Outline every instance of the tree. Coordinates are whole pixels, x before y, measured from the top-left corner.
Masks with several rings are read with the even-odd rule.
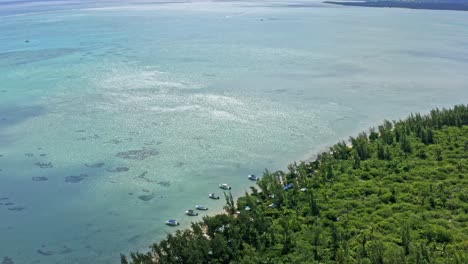
[[[312,216],[319,216],[320,212],[320,210],[317,203],[316,197],[314,195],[313,191],[308,191],[309,199],[309,203],[310,209]]]
[[[368,247],[369,257],[372,263],[375,264],[383,264],[384,262],[384,257],[385,247],[381,240],[375,240],[370,242]]]
[[[384,153],[384,159],[388,161],[392,160],[392,156],[391,151],[389,146],[385,146]]]
[[[120,254],[121,262],[121,264],[128,264],[128,262],[126,256],[122,254]]]
[[[401,149],[406,153],[411,153],[412,151],[412,147],[410,141],[407,137],[406,135],[405,135],[401,137],[400,141]]]
[[[404,252],[406,256],[410,254],[411,235],[410,234],[410,227],[408,223],[404,223],[402,226],[401,231],[402,247],[403,245]]]
[[[377,144],[377,155],[378,159],[383,160],[385,159],[385,150],[381,143],[379,141]]]
[[[424,149],[420,149],[418,152],[418,154],[417,154],[419,158],[424,159],[428,158],[427,157],[427,155]]]
[[[432,128],[428,128],[427,131],[427,144],[433,144],[434,142],[434,133]]]
[[[237,210],[236,209],[233,197],[231,193],[229,191],[229,194],[226,194],[226,192],[224,192],[225,199],[226,201],[226,205],[222,208],[224,208],[226,212],[232,215],[236,213]]]
[[[378,139],[379,137],[379,132],[378,134],[375,130],[375,128],[371,128],[369,132],[370,132],[369,136],[369,140],[372,142]]]
[[[342,240],[341,231],[337,225],[338,224],[332,223],[331,228],[331,243],[332,259],[337,260],[337,256],[338,250],[340,247]]]
[[[354,163],[353,165],[353,169],[359,169],[360,167],[361,162],[360,162],[361,160],[357,152],[354,151],[353,154]]]
[[[440,147],[437,147],[435,150],[436,160],[438,161],[442,161],[443,159],[442,155],[442,151]]]
[[[356,137],[357,138],[350,137],[350,140],[354,149],[355,149],[361,160],[365,160],[369,158],[370,156],[369,150],[368,147],[368,143],[367,134],[363,132]]]

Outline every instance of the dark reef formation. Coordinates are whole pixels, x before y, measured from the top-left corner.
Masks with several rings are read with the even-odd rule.
[[[50,256],[54,255],[54,252],[52,251],[48,251],[40,249],[39,250],[38,248],[37,253],[45,256]]]
[[[13,211],[21,211],[25,209],[25,207],[22,207],[18,206],[16,207],[12,207],[8,208],[8,210]]]
[[[103,143],[111,144],[115,144],[116,145],[121,143],[122,141],[117,139],[113,139],[105,142]]]
[[[149,194],[147,195],[142,195],[138,196],[139,199],[144,201],[148,201],[154,198],[154,195],[153,194]]]
[[[90,139],[99,139],[102,137],[98,136],[100,135],[94,134],[90,136],[86,136],[77,138],[77,141],[84,141]]]
[[[41,168],[52,168],[53,166],[51,162],[37,162],[33,165],[35,165]]]
[[[140,176],[135,177],[135,179],[150,183],[155,182],[155,181],[147,177],[146,176],[148,172],[149,171],[144,171],[144,172],[139,175]]]
[[[169,187],[170,186],[170,182],[168,181],[160,181],[156,184],[163,186],[164,187]]]
[[[129,168],[127,167],[121,166],[123,167],[119,167],[106,169],[106,171],[114,173],[117,173],[129,171]]]
[[[100,168],[106,164],[102,162],[100,162],[98,163],[91,164],[85,163],[86,168],[87,167],[92,168]]]
[[[34,176],[36,177],[32,177],[32,181],[38,181],[36,182],[43,181],[47,181],[48,179],[47,177],[43,176]]]
[[[80,182],[89,176],[86,174],[81,174],[77,176],[68,176],[65,178],[65,182],[70,183],[76,183]]]
[[[136,150],[131,150],[117,153],[116,156],[124,159],[139,160],[143,160],[149,157],[158,155],[159,153],[160,152],[155,149],[151,148],[142,148],[144,149]]]
[[[13,264],[15,263],[10,257],[6,256],[2,259],[4,260],[0,263],[3,264]]]

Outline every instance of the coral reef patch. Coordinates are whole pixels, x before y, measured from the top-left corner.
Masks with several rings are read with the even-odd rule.
[[[81,174],[77,176],[68,176],[65,178],[65,182],[70,183],[76,183],[80,182],[85,179],[85,178],[89,176],[86,174]]]
[[[36,177],[32,177],[32,181],[47,181],[48,179],[47,177],[43,176],[34,176]]]
[[[160,181],[156,184],[163,186],[164,187],[169,187],[170,186],[170,182],[168,181]]]
[[[149,171],[144,171],[144,172],[139,175],[140,176],[135,177],[135,179],[150,183],[155,182],[155,181],[147,177],[146,176],[148,172]]]
[[[158,155],[159,153],[160,152],[153,148],[142,148],[144,149],[136,150],[131,150],[117,153],[116,156],[121,158],[123,159],[142,160],[143,160],[149,157]]]
[[[153,194],[149,194],[147,195],[142,195],[138,196],[139,199],[143,201],[148,201],[154,198],[154,195]]]
[[[1,264],[14,264],[14,261],[10,258],[11,257],[5,256],[2,261]]]
[[[39,249],[38,248],[37,253],[45,256],[50,256],[54,255],[54,252],[49,250],[50,251]]]
[[[50,162],[37,162],[33,165],[35,165],[41,168],[52,168],[53,166],[54,165]]]
[[[21,211],[25,209],[25,207],[22,207],[18,206],[16,207],[12,207],[8,208],[8,210],[13,211]]]
[[[92,168],[100,168],[106,164],[102,162],[100,162],[98,163],[91,164],[85,163],[86,168],[87,167]]]
[[[123,167],[118,167],[114,168],[106,169],[106,171],[114,173],[124,172],[129,171],[129,168],[127,167],[121,166]]]

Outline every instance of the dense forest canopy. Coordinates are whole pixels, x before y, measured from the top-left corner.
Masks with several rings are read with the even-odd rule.
[[[131,253],[129,257],[121,255],[121,263],[143,264],[156,263],[389,263],[468,263],[468,105],[460,105],[450,109],[434,109],[427,115],[413,114],[405,120],[395,121],[384,121],[382,125],[350,138],[349,143],[341,142],[331,147],[329,152],[321,153],[314,162],[291,164],[286,172],[280,171],[274,172],[266,171],[255,187],[235,202],[230,194],[226,194],[226,214],[204,217],[202,222],[193,223],[191,230],[179,231],[168,235],[166,239],[152,245],[148,253]]]

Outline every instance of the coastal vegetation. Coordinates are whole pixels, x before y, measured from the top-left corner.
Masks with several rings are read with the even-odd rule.
[[[324,3],[340,5],[347,6],[372,7],[387,8],[401,8],[416,9],[439,10],[447,10],[464,11],[468,11],[468,1],[464,0],[424,0],[420,1],[400,0],[366,0],[362,1],[324,1]]]
[[[121,255],[121,264],[178,263],[394,263],[468,263],[468,105],[459,105],[449,109],[434,109],[428,115],[412,114],[406,120],[389,121],[349,139],[349,143],[340,142],[321,154],[312,162],[302,162],[289,165],[287,172],[266,170],[263,176],[251,190],[236,201],[228,192],[226,196],[225,214],[204,217],[202,222],[193,223],[190,229],[169,234],[165,239],[152,245],[148,253],[134,252],[127,256]]]

